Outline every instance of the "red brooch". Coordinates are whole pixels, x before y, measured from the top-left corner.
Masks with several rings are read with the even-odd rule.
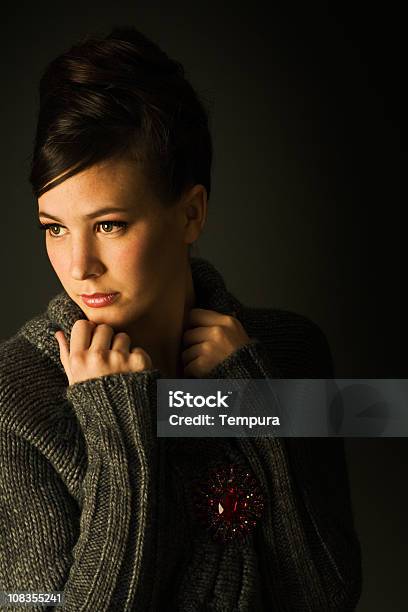
[[[258,483],[248,468],[234,464],[229,464],[212,468],[206,481],[196,481],[193,497],[197,515],[201,523],[206,526],[215,539],[224,543],[234,540],[243,540],[254,528],[264,509],[264,499]]]

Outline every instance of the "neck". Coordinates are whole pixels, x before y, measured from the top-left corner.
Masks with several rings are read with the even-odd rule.
[[[132,347],[138,346],[144,349],[152,359],[152,368],[159,369],[164,378],[184,378],[184,370],[181,355],[183,349],[182,340],[183,334],[187,327],[189,312],[194,307],[196,298],[193,283],[190,263],[187,262],[185,275],[180,278],[180,283],[173,286],[172,295],[166,295],[166,302],[160,303],[154,308],[141,320],[136,321],[127,331],[131,339]]]

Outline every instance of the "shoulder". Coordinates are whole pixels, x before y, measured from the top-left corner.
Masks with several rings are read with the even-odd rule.
[[[292,311],[274,308],[260,308],[243,306],[240,318],[242,323],[250,337],[256,339],[265,344],[284,370],[287,377],[305,377],[328,378],[334,377],[334,363],[326,335],[317,323],[305,316]]]
[[[18,331],[14,336],[0,343],[0,425],[15,428],[31,429],[43,419],[47,421],[47,415],[52,413],[52,406],[58,404],[61,389],[64,384],[64,379],[55,364],[31,342]]]
[[[40,355],[33,345],[25,338],[18,333],[13,336],[5,340],[0,343],[0,384],[2,389],[6,386],[16,384],[16,383],[30,380],[33,369],[35,372],[35,363],[38,359]]]

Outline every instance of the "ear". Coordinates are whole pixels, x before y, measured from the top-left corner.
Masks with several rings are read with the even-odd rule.
[[[196,184],[187,193],[183,200],[182,206],[184,229],[184,239],[187,244],[192,244],[198,239],[205,225],[207,219],[208,205],[206,188],[200,184]]]

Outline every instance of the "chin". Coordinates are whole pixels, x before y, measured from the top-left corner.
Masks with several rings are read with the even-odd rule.
[[[134,321],[136,317],[133,315],[121,312],[119,308],[115,309],[113,305],[107,308],[87,308],[85,312],[89,320],[99,325],[104,323],[112,327],[116,331],[123,331],[125,327]]]

